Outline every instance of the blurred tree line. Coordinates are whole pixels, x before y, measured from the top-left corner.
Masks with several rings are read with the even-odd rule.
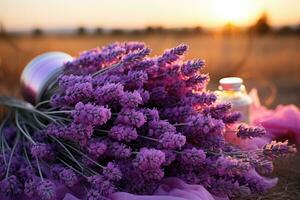
[[[286,25],[279,28],[275,28],[271,26],[267,13],[263,13],[257,20],[255,23],[247,28],[242,28],[230,22],[225,25],[221,30],[217,31],[212,31],[204,28],[200,26],[191,27],[171,28],[166,28],[162,26],[148,26],[143,29],[133,29],[129,30],[116,28],[110,30],[99,27],[92,30],[87,28],[83,26],[79,26],[73,33],[79,36],[92,35],[102,35],[106,34],[115,35],[136,35],[159,34],[165,34],[186,35],[194,35],[213,34],[216,32],[220,34],[227,35],[249,34],[260,35],[260,36],[273,34],[282,36],[287,35],[300,35],[300,24],[296,26],[290,26]],[[43,29],[37,27],[31,31],[31,35],[35,37],[39,37],[45,35],[47,31],[41,30]],[[8,34],[5,30],[4,26],[0,22],[0,37]]]

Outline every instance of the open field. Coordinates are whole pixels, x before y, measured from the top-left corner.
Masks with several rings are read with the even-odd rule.
[[[172,47],[180,43],[187,43],[191,47],[187,58],[196,58],[198,57],[206,59],[208,65],[205,71],[210,73],[211,79],[210,89],[214,91],[217,87],[217,80],[222,77],[227,76],[240,76],[244,78],[248,89],[254,87],[258,88],[259,92],[264,104],[274,108],[278,103],[287,104],[295,104],[300,107],[300,37],[278,37],[272,36],[260,37],[236,36],[238,37],[213,36],[157,35],[141,35],[133,36],[129,35],[109,36],[106,35],[102,36],[50,36],[32,37],[28,36],[8,38],[0,38],[0,94],[6,94],[18,96],[18,83],[20,74],[24,66],[35,56],[47,51],[63,51],[75,56],[80,51],[109,43],[114,41],[137,40],[146,42],[153,50],[152,55],[160,54],[165,48]],[[276,163],[276,169],[275,174],[281,177],[280,181],[278,186],[260,199],[288,199],[300,199],[300,154],[298,153],[295,159],[284,160]]]
[[[259,90],[264,103],[273,107],[279,103],[286,104],[293,103],[300,106],[300,37],[282,37],[270,36],[260,37],[238,36],[231,37],[227,36],[191,35],[158,35],[121,35],[111,36],[107,35],[99,36],[46,36],[36,37],[26,36],[0,39],[0,93],[17,94],[19,76],[24,66],[35,56],[47,51],[64,51],[72,55],[76,55],[80,51],[116,41],[133,40],[145,41],[153,49],[152,56],[161,53],[165,48],[169,48],[181,43],[186,43],[190,46],[190,50],[187,56],[189,58],[204,58],[207,62],[208,67],[204,70],[209,72],[212,80],[210,87],[212,90],[216,89],[216,83],[219,78],[226,76],[240,76],[245,79],[247,88],[257,87]]]

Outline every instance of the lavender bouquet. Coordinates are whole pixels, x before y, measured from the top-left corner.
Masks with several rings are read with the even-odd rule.
[[[205,61],[200,59],[184,61],[183,57],[188,48],[185,44],[165,51],[161,56],[149,57],[150,50],[144,43],[134,42],[125,43],[117,43],[83,52],[72,61],[65,64],[63,74],[53,83],[44,96],[44,100],[34,106],[22,101],[5,97],[0,97],[0,104],[10,108],[1,124],[0,149],[0,186],[1,196],[14,199],[23,196],[45,200],[57,199],[57,188],[63,186],[71,189],[80,187],[82,192],[77,194],[80,198],[89,200],[108,199],[113,192],[122,191],[137,194],[153,194],[165,177],[177,177],[190,184],[200,184],[215,196],[226,197],[260,195],[272,186],[261,176],[269,174],[273,171],[272,161],[278,157],[283,157],[296,152],[295,146],[289,146],[287,142],[273,142],[260,149],[249,151],[244,151],[224,139],[225,130],[235,131],[238,138],[245,139],[260,137],[266,133],[262,127],[250,127],[244,124],[237,126],[240,114],[232,111],[229,103],[217,104],[215,94],[205,89],[210,76],[199,72],[205,65]]]

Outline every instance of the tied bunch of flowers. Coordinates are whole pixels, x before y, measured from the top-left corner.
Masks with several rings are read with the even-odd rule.
[[[36,196],[43,200],[57,199],[57,188],[65,187],[71,190],[76,187],[84,188],[79,196],[89,200],[108,199],[110,194],[120,191],[138,194],[153,194],[165,177],[177,177],[191,184],[201,184],[214,195],[220,197],[229,197],[245,195],[260,195],[272,186],[262,175],[269,174],[273,171],[272,161],[278,157],[286,156],[297,151],[286,142],[273,142],[260,149],[245,152],[224,139],[224,132],[239,120],[240,114],[232,111],[229,103],[217,104],[215,94],[207,90],[208,75],[200,72],[205,65],[205,61],[200,59],[184,61],[184,55],[189,48],[183,44],[167,50],[160,56],[149,57],[150,51],[144,43],[134,42],[114,43],[104,47],[85,51],[72,61],[65,64],[65,71],[50,87],[45,97],[49,97],[35,106],[13,99],[1,97],[1,103],[12,108],[1,125],[0,186],[1,194],[11,197],[24,195],[30,198]],[[251,127],[241,124],[236,131],[237,138],[250,139],[264,135],[266,131],[260,127]]]

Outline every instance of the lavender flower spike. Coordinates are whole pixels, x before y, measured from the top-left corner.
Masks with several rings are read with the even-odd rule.
[[[102,106],[97,106],[90,103],[84,104],[81,102],[80,102],[75,105],[75,109],[76,110],[72,111],[72,118],[73,116],[75,122],[78,123],[84,124],[85,125],[89,125],[96,126],[105,124],[109,119],[110,119],[111,115],[110,109],[106,108]]]
[[[158,63],[162,64],[165,63],[171,63],[175,61],[181,57],[179,56],[181,56],[188,50],[188,46],[184,44],[181,44],[176,47],[165,51],[163,55],[162,56],[157,58]]]
[[[181,69],[182,73],[186,76],[191,76],[198,72],[198,71],[204,67],[205,63],[205,61],[200,59],[197,59],[199,60],[189,61],[185,62],[182,66]]]
[[[142,112],[137,111],[133,109],[123,109],[119,114],[116,120],[117,123],[120,123],[126,125],[133,126],[138,128],[142,126],[146,121],[146,118]]]
[[[238,127],[238,129],[237,136],[243,139],[249,138],[250,139],[256,137],[260,137],[266,134],[266,130],[262,127],[257,127],[253,128],[251,127],[247,127],[247,126],[243,124]]]
[[[118,181],[122,178],[122,174],[120,170],[117,165],[111,162],[110,161],[104,169],[103,168],[103,173],[104,177],[108,179],[109,180],[114,181]]]
[[[164,148],[169,149],[180,149],[186,142],[186,137],[183,135],[179,133],[167,132],[164,133],[164,134],[160,136],[159,142],[163,145]]]
[[[162,151],[154,149],[152,149],[142,148],[138,154],[137,155],[133,162],[134,166],[143,171],[149,169],[158,169],[165,161],[165,155]]]
[[[138,138],[138,135],[136,129],[133,127],[128,126],[120,124],[119,125],[113,126],[109,132],[109,136],[112,138],[117,140],[118,141],[125,141],[130,142],[128,141],[134,140]]]
[[[43,180],[45,181],[42,181],[38,184],[37,189],[37,193],[41,200],[52,200],[56,199],[55,184],[52,182],[48,180]]]
[[[263,154],[268,158],[272,160],[273,159],[279,157],[285,157],[292,154],[296,153],[297,151],[294,144],[290,146],[289,147],[288,142],[287,140],[283,142],[279,142],[273,141],[269,144],[266,144],[263,148]]]
[[[145,49],[137,50],[135,51],[130,53],[123,57],[123,58],[121,62],[123,66],[127,66],[138,61],[143,59],[144,58],[148,55],[150,54],[151,50],[148,48],[143,48]]]
[[[186,149],[181,152],[179,156],[179,160],[185,165],[192,166],[199,166],[203,165],[205,160],[206,156],[203,150],[201,149],[191,148],[193,149]]]

